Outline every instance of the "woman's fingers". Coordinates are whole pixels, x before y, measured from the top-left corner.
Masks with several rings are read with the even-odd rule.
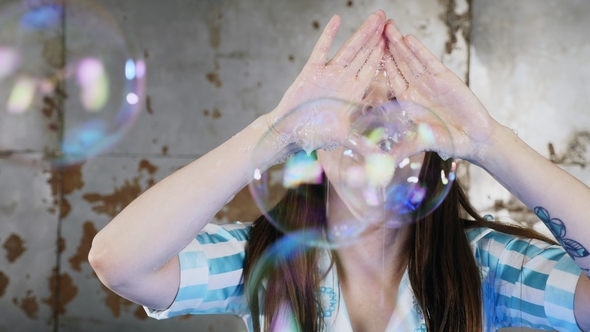
[[[369,17],[361,26],[344,44],[339,50],[331,61],[336,64],[343,67],[348,67],[358,54],[369,41],[374,40],[373,38],[375,34],[379,35],[382,33],[378,29],[382,29],[384,20],[384,13],[380,11],[369,16]]]
[[[362,82],[370,82],[374,77],[382,59],[385,51],[385,39],[380,35],[376,45],[372,45],[368,55],[359,56],[355,59],[351,65],[351,69],[357,71],[357,78]]]
[[[437,74],[441,72],[447,68],[441,63],[439,59],[430,52],[417,38],[412,35],[408,35],[403,39],[410,50],[414,55],[430,73]]]
[[[315,65],[322,65],[326,63],[329,52],[335,36],[339,29],[341,23],[341,19],[338,15],[334,15],[329,21],[314,48],[308,62]]]
[[[389,49],[399,69],[404,77],[409,81],[417,77],[424,72],[424,66],[412,52],[405,43],[404,38],[394,25],[393,21],[389,21],[385,28],[385,35],[389,41]]]
[[[384,58],[384,67],[387,74],[387,79],[393,91],[396,98],[402,94],[408,87],[408,83],[404,76],[402,75],[401,71],[397,66],[397,64],[394,59],[390,52],[386,52]]]

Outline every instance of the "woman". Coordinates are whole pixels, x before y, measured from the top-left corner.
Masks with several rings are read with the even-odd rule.
[[[510,130],[491,118],[485,108],[464,83],[443,65],[414,36],[403,37],[381,10],[370,16],[330,60],[326,61],[334,37],[340,26],[340,17],[334,16],[328,23],[303,70],[275,109],[257,120],[222,145],[158,183],[133,202],[96,236],[88,259],[103,283],[122,296],[147,307],[150,315],[160,318],[187,313],[233,313],[243,317],[250,329],[279,330],[282,307],[286,304],[300,330],[371,331],[417,330],[442,331],[481,331],[486,325],[495,327],[520,325],[567,331],[590,328],[590,260],[586,248],[590,248],[590,228],[586,219],[590,189],[539,155]],[[269,273],[262,284],[250,279],[254,265],[263,252],[282,237],[263,216],[250,227],[231,225],[223,228],[207,224],[229,199],[251,180],[248,164],[253,146],[288,111],[313,98],[333,98],[363,102],[371,82],[380,65],[386,70],[388,84],[397,100],[415,102],[432,110],[448,123],[455,146],[454,155],[484,168],[517,197],[537,213],[572,257],[534,232],[485,221],[472,210],[457,182],[439,208],[426,218],[406,227],[371,232],[350,246],[339,248],[329,254],[326,270],[319,272],[315,265],[323,265],[323,251],[309,251],[301,261],[279,267],[284,273]],[[330,187],[327,213],[314,214],[315,208],[306,209],[306,200],[276,207],[283,216],[295,223],[301,218],[329,225],[351,216],[346,205]],[[329,179],[333,178],[336,154],[320,150],[330,142],[318,142],[318,157]],[[276,132],[278,148],[300,139],[294,133]],[[256,296],[250,296],[250,306],[244,294],[243,281],[263,295],[264,304],[258,304]],[[426,170],[443,162],[435,153],[427,153],[423,164]],[[338,306],[328,308],[319,294],[329,288]],[[441,155],[449,155],[445,146],[433,147]],[[311,187],[307,195],[324,195]],[[269,151],[267,167],[276,162]],[[294,140],[289,142],[278,140],[285,135]],[[374,300],[381,294],[389,294],[381,301]],[[381,101],[392,97],[382,94]],[[472,220],[462,219],[468,213]]]

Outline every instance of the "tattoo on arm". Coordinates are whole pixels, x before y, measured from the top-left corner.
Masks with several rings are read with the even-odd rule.
[[[541,207],[535,207],[534,212],[549,229],[554,236],[557,240],[570,256],[574,258],[578,258],[590,256],[590,253],[583,245],[576,241],[568,238],[566,238],[566,227],[564,223],[559,219],[555,218],[551,218],[548,212],[545,208]],[[589,269],[582,269],[586,271],[589,271]]]

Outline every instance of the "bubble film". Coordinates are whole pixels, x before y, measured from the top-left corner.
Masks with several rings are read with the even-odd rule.
[[[332,150],[343,143],[351,127],[353,113],[360,105],[336,99],[319,99],[305,103],[274,122],[274,126],[264,136],[252,152],[251,171],[253,181],[249,184],[251,193],[256,203],[268,220],[281,232],[288,233],[295,231],[304,231],[319,232],[323,237],[310,237],[307,244],[315,246],[335,247],[349,244],[361,234],[367,224],[354,218],[327,226],[327,204],[329,183],[315,151],[319,149]],[[279,164],[269,168],[272,163]]]
[[[120,139],[133,123],[137,116],[144,98],[144,90],[146,67],[133,40],[108,12],[94,2],[80,0],[17,1],[0,8],[0,152],[17,162],[27,162],[24,152],[42,152],[54,166],[66,166],[78,163],[109,150]]]
[[[306,265],[323,275],[330,269],[330,258],[328,250],[309,246],[310,239],[320,240],[324,237],[319,231],[296,231],[283,236],[270,246],[266,250],[257,260],[250,273],[246,289],[246,293],[251,305],[260,306],[264,301],[262,288],[268,290],[267,279],[278,276],[282,279],[289,280],[301,277],[301,269],[292,265],[299,264]],[[279,304],[276,318],[270,331],[300,331],[292,306],[287,301]],[[321,305],[324,319],[329,320],[336,311],[338,304],[337,291],[329,287],[320,286],[317,298]]]
[[[452,138],[444,122],[433,112],[417,104],[409,102],[399,102],[394,100],[377,106],[359,117],[351,127],[344,149],[340,150],[338,183],[340,195],[354,215],[359,219],[373,225],[384,225],[391,228],[397,228],[426,216],[438,206],[446,196],[455,178],[455,164],[452,158],[454,154]],[[444,156],[444,160],[432,153],[424,153],[424,151],[437,151]]]

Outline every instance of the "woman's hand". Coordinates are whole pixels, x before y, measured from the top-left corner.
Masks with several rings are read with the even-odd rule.
[[[391,20],[386,23],[384,34],[388,40],[388,52],[385,56],[385,66],[389,82],[397,100],[401,102],[407,101],[421,105],[431,110],[444,120],[451,134],[454,145],[454,156],[479,164],[485,153],[496,128],[501,127],[489,114],[483,105],[463,81],[441,63],[419,40],[410,35],[403,37]],[[430,147],[441,155],[452,155],[449,146],[443,142],[442,146]]]
[[[268,114],[268,124],[279,136],[283,136],[280,140],[287,143],[307,144],[306,151],[328,146],[342,139],[347,132],[345,123],[348,113],[362,98],[378,68],[385,52],[385,41],[383,34],[385,23],[385,12],[377,11],[368,18],[337,52],[332,59],[327,59],[333,41],[342,21],[338,16],[334,16],[327,25],[312,52],[308,61],[275,110]]]

